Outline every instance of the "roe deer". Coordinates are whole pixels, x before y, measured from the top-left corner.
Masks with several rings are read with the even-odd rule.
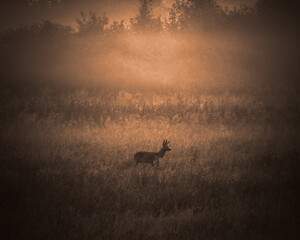
[[[162,158],[164,155],[166,151],[170,151],[171,150],[168,145],[169,143],[169,141],[167,140],[163,140],[163,146],[159,152],[138,152],[134,155],[134,159],[136,163],[136,165],[139,163],[148,163],[154,166],[153,162],[156,161],[156,164],[158,167],[159,163],[159,158]]]

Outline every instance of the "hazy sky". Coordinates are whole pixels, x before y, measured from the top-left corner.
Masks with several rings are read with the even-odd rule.
[[[239,6],[241,4],[246,4],[250,5],[256,2],[258,0],[218,0],[218,1],[221,5],[230,6],[228,7]]]
[[[106,13],[110,21],[117,20],[128,19],[135,16],[138,10],[138,0],[102,0],[68,1],[68,3],[52,9],[46,9],[42,10],[37,8],[25,8],[19,3],[23,1],[14,0],[16,1],[0,1],[0,7],[1,11],[0,18],[0,32],[10,27],[15,27],[21,24],[29,24],[34,22],[38,22],[42,20],[50,20],[59,23],[69,25],[76,26],[75,18],[80,16],[79,11],[82,10],[87,12],[92,10],[99,14]],[[217,0],[221,5],[230,7],[239,6],[241,3],[252,4],[257,0]],[[156,9],[156,13],[160,14],[163,19],[168,16],[168,9],[175,0],[162,0],[163,2],[162,6],[158,9]]]

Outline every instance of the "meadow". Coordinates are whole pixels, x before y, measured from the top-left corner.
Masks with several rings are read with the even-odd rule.
[[[293,239],[297,235],[295,194],[298,190],[299,176],[296,114],[283,107],[274,109],[248,97],[248,102],[234,95],[215,96],[149,93],[133,92],[122,90],[113,95],[104,95],[109,91],[92,92],[81,90],[60,94],[45,88],[33,98],[19,99],[20,94],[10,104],[2,117],[11,120],[2,124],[1,189],[2,195],[1,226],[10,226],[1,233],[12,239],[28,238],[33,239],[182,239],[263,239]],[[164,138],[170,139],[172,149],[160,162],[160,166],[134,165],[133,154],[139,150],[158,151]]]
[[[296,196],[299,192],[299,100],[296,81],[298,72],[292,60],[297,54],[289,44],[283,44],[278,38],[252,36],[251,41],[247,41],[249,35],[222,33],[216,36],[207,32],[207,36],[140,36],[104,36],[95,41],[73,37],[67,41],[46,42],[1,45],[4,54],[1,59],[2,72],[1,105],[1,165],[0,178],[1,204],[0,211],[1,239],[281,239],[296,239],[299,234],[296,214],[298,207]],[[135,167],[133,156],[137,151],[160,151],[162,140],[168,138],[171,149],[156,167],[141,164]]]

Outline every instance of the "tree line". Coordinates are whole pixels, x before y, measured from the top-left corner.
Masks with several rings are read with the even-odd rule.
[[[216,0],[176,0],[170,9],[168,18],[162,20],[161,17],[154,16],[152,8],[153,0],[139,0],[139,13],[128,21],[123,20],[110,22],[108,18],[105,14],[99,16],[96,12],[92,12],[86,13],[81,11],[79,18],[76,19],[77,23],[77,30],[69,26],[65,26],[58,23],[54,23],[49,20],[29,25],[21,25],[16,28],[11,28],[1,35],[3,38],[10,42],[16,40],[25,40],[23,39],[45,36],[49,39],[75,34],[80,36],[95,35],[110,33],[129,33],[167,31],[174,32],[190,30],[199,30],[232,29],[236,28],[241,29],[251,29],[265,27],[272,29],[298,31],[297,25],[299,18],[297,10],[297,1],[293,0],[284,1],[276,0],[258,0],[253,6],[242,4],[238,7],[232,9],[220,6]],[[62,2],[68,2],[68,0],[26,0],[15,0],[11,2],[18,2],[26,5],[30,7],[53,7]]]

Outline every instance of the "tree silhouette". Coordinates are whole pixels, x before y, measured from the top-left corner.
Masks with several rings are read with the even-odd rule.
[[[7,43],[23,42],[25,41],[40,40],[45,39],[48,41],[56,41],[59,39],[66,38],[71,35],[74,31],[72,27],[54,23],[48,20],[44,21],[40,22],[42,23],[36,23],[29,25],[21,25],[18,27],[14,29],[12,28],[7,30],[3,35],[2,40]]]
[[[134,31],[138,32],[141,31],[157,31],[162,29],[162,23],[160,17],[156,18],[154,18],[152,14],[152,10],[151,6],[152,0],[139,0],[140,2],[139,14],[134,18],[131,19],[131,25]]]
[[[257,25],[255,20],[256,18],[256,11],[254,7],[245,4],[241,4],[239,7],[235,7],[231,10],[227,9],[224,8],[224,12],[225,16],[224,20],[226,20],[224,26],[226,28],[238,27],[239,29],[242,28],[246,28]]]
[[[27,1],[29,6],[34,6],[38,7],[47,8],[55,7],[56,5],[61,3],[61,0],[29,0]]]
[[[112,33],[123,33],[126,29],[124,22],[126,21],[122,20],[120,22],[116,21],[112,21],[114,22],[110,25],[109,31]]]
[[[190,27],[202,28],[209,28],[215,26],[220,22],[220,18],[225,14],[222,8],[218,4],[216,0],[176,0],[171,9],[169,15],[169,26],[174,29]]]
[[[185,0],[176,0],[176,1],[172,6],[172,7],[169,12],[169,21],[167,24],[167,28],[171,31],[177,31],[181,29],[186,22],[185,16],[186,18],[185,10],[188,8],[187,3]]]
[[[91,11],[88,16],[82,11],[80,12],[81,16],[81,19],[77,19],[79,34],[103,34],[105,30],[105,26],[109,23],[108,19],[105,14],[101,17],[99,17],[95,14],[97,13]]]

